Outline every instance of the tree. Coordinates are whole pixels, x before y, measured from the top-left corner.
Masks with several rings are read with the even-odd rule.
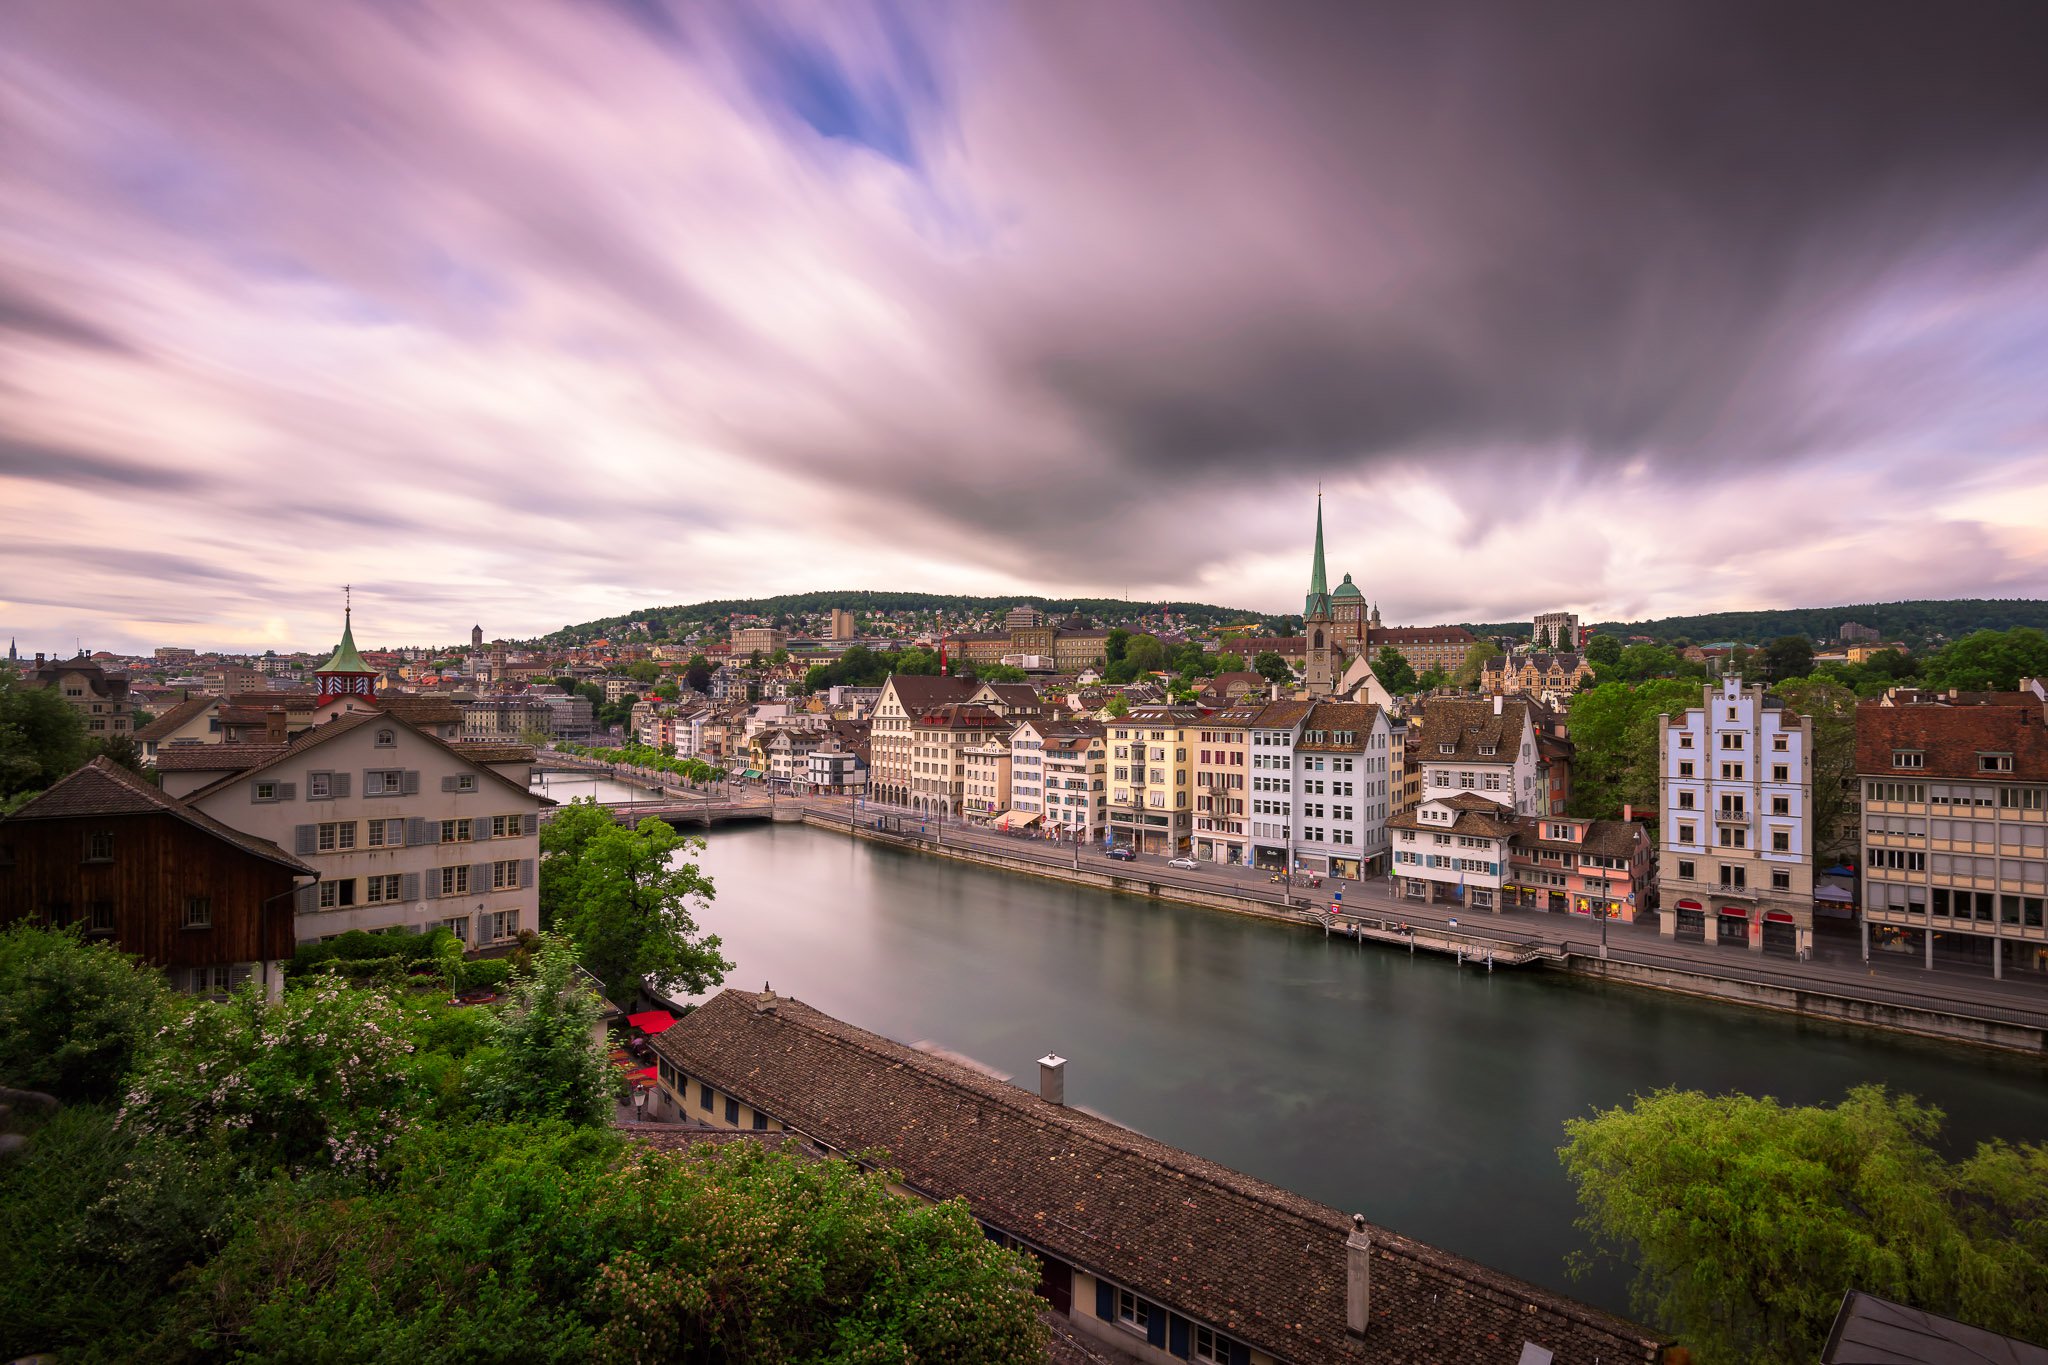
[[[789,652],[786,648],[778,647],[769,656],[768,661],[769,665],[779,669],[788,663],[790,657]]]
[[[577,870],[586,847],[596,835],[616,823],[611,813],[592,797],[575,800],[555,810],[551,818],[540,823],[539,905],[540,929],[550,932],[561,922],[571,902]]]
[[[1274,651],[1264,651],[1257,654],[1252,661],[1252,669],[1273,684],[1284,684],[1292,680],[1293,670],[1284,657]]]
[[[1145,634],[1132,636],[1124,647],[1123,658],[1141,672],[1151,672],[1163,670],[1167,664],[1166,652],[1162,643],[1154,636]]]
[[[1407,695],[1417,690],[1418,680],[1411,665],[1398,649],[1392,646],[1383,646],[1372,669],[1381,683],[1391,695],[1400,696]]]
[[[685,838],[660,819],[643,819],[634,830],[610,824],[589,837],[566,877],[564,904],[555,922],[580,945],[583,964],[606,985],[608,997],[623,1007],[637,999],[642,977],[653,977],[672,989],[698,995],[719,983],[732,964],[718,953],[718,936],[698,934],[693,913],[714,895],[713,885],[691,861],[670,861],[673,853],[702,849],[702,841]]]
[[[1856,694],[1843,685],[1820,678],[1805,678],[1779,684],[1773,690],[1791,712],[1812,717],[1813,737],[1811,805],[1815,855],[1826,860],[1855,851],[1859,841],[1855,737]]]
[[[1768,681],[1777,682],[1806,677],[1811,671],[1814,651],[1811,641],[1802,636],[1787,635],[1775,639],[1762,650],[1764,667]]]
[[[1851,1090],[1839,1106],[1786,1107],[1772,1099],[1668,1090],[1568,1123],[1561,1158],[1575,1184],[1596,1256],[1621,1254],[1640,1266],[1634,1290],[1641,1311],[1682,1338],[1702,1365],[1725,1361],[1804,1362],[1817,1358],[1845,1289],[1856,1288],[2001,1332],[2039,1339],[2048,1321],[2048,1148],[1987,1143],[1962,1162],[1950,1163],[1937,1151],[1940,1111],[1867,1085]]]
[[[758,670],[765,665],[765,655],[759,648],[752,650],[748,658],[748,667]]]
[[[1459,667],[1452,676],[1452,681],[1459,687],[1469,689],[1477,687],[1487,663],[1502,656],[1502,650],[1489,640],[1480,640],[1470,647]]]
[[[710,685],[713,671],[705,657],[700,654],[692,657],[684,671],[684,680],[691,689],[699,693],[706,693]]]
[[[636,682],[652,685],[660,677],[660,670],[657,664],[651,661],[641,660],[629,663],[623,671],[626,676]]]
[[[76,925],[54,930],[22,922],[0,931],[0,1084],[51,1093],[64,1100],[105,1101],[118,1097],[124,1077],[137,1063],[160,1025],[167,998],[161,976],[106,944],[86,941]]]
[[[2015,691],[2022,677],[2048,678],[2048,635],[2037,629],[2022,627],[2004,631],[1981,630],[1934,652],[1925,660],[1922,671],[1928,685],[1935,688],[1968,691]]]
[[[1122,717],[1129,715],[1130,707],[1128,701],[1123,695],[1119,694],[1111,697],[1104,708],[1110,717]]]
[[[1447,686],[1450,677],[1442,670],[1437,668],[1431,668],[1416,677],[1415,691],[1429,693]]]
[[[1225,652],[1216,657],[1214,669],[1216,674],[1239,672],[1247,671],[1246,660],[1242,654],[1234,652]]]
[[[1657,718],[1660,713],[1679,713],[1699,703],[1699,690],[1691,683],[1675,680],[1654,680],[1634,685],[1610,681],[1576,693],[1570,703],[1569,730],[1574,746],[1570,814],[1587,818],[1619,818],[1624,804],[1653,809],[1658,805],[1659,784]]]
[[[1584,653],[1587,661],[1596,668],[1611,667],[1620,661],[1624,643],[1616,636],[1605,634],[1594,634],[1585,642]]]
[[[1108,632],[1105,641],[1105,667],[1114,665],[1122,660],[1128,642],[1131,638],[1131,632],[1122,627],[1115,627]]]
[[[808,694],[813,694],[826,690],[830,685],[830,669],[824,664],[815,664],[807,669],[801,684],[802,690]]]
[[[1020,667],[998,663],[979,666],[976,670],[976,675],[981,681],[993,683],[1020,683],[1028,680],[1028,674]]]
[[[84,724],[78,713],[53,687],[36,686],[25,682],[15,670],[0,665],[0,801],[44,789],[87,761]]]
[[[487,1045],[474,1055],[464,1079],[483,1116],[495,1119],[560,1119],[579,1124],[602,1125],[611,1119],[615,1083],[607,1059],[594,1038],[594,1026],[601,1016],[601,1000],[576,973],[577,946],[559,935],[542,935],[530,973],[514,984],[509,1003],[491,1017]]]

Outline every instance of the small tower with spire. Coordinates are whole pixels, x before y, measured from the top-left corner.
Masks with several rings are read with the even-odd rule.
[[[317,706],[337,697],[356,696],[367,698],[373,696],[376,673],[360,655],[352,635],[352,588],[345,586],[344,631],[336,650],[327,662],[314,671],[318,682]]]
[[[1311,696],[1326,696],[1333,693],[1337,676],[1333,620],[1325,566],[1322,509],[1322,496],[1319,488],[1317,496],[1316,534],[1311,576],[1304,609],[1304,684]]]

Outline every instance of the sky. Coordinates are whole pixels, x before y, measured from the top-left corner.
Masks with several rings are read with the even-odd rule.
[[[0,631],[30,649],[323,648],[350,583],[364,645],[529,635],[642,606],[833,588],[1176,598],[1298,612],[1321,489],[1332,580],[1349,571],[1390,624],[1505,620],[1565,607],[1602,619],[1923,597],[2048,595],[2048,5],[2021,3],[1237,3],[721,4],[714,0],[9,0],[0,67]]]

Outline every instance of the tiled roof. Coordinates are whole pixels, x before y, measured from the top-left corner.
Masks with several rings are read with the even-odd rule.
[[[1261,708],[1255,722],[1255,728],[1266,729],[1285,729],[1295,727],[1312,709],[1313,703],[1300,701],[1284,700],[1270,702]]]
[[[1389,828],[1470,835],[1496,839],[1512,838],[1517,832],[1517,817],[1512,807],[1477,794],[1462,792],[1452,797],[1428,800],[1400,815],[1389,817],[1386,823]],[[1434,806],[1447,807],[1456,813],[1450,824],[1421,820],[1418,815],[1421,809]]]
[[[884,688],[893,686],[896,698],[908,713],[951,702],[964,702],[976,689],[976,684],[950,675],[891,675]]]
[[[166,756],[204,754],[216,755],[216,762],[177,763],[169,766],[199,771],[222,771],[226,775],[187,796],[191,800],[201,800],[249,773],[329,741],[371,722],[399,724],[426,743],[439,748],[472,765],[490,781],[535,799],[544,807],[558,804],[549,798],[539,796],[490,767],[475,751],[487,746],[469,746],[443,740],[401,718],[377,712],[356,711],[338,715],[328,721],[297,733],[287,745],[257,744],[229,744],[172,748],[159,754],[158,766],[163,769]],[[254,759],[230,763],[222,760]]]
[[[860,1030],[792,1000],[728,989],[658,1036],[653,1046],[679,1069],[737,1097],[837,1152],[883,1149],[910,1188],[937,1197],[963,1196],[980,1219],[1295,1365],[1513,1359],[1526,1339],[1567,1361],[1655,1361],[1660,1343],[1630,1323],[1385,1230],[1373,1227],[1372,1318],[1363,1341],[1351,1342],[1345,1332],[1347,1214],[950,1061]]]
[[[1492,699],[1437,698],[1430,701],[1423,715],[1419,739],[1411,734],[1408,751],[1424,764],[1448,760],[1512,762],[1517,758],[1524,720],[1532,717],[1528,704],[1520,698],[1503,699],[1500,714],[1494,714]],[[1447,754],[1440,749],[1443,743],[1452,743],[1453,751]],[[1488,746],[1494,750],[1492,754],[1481,753]]]
[[[215,704],[215,699],[208,696],[188,697],[133,734],[137,743],[151,743],[165,738],[189,721]]]
[[[256,856],[304,875],[316,875],[313,869],[268,841],[240,832],[160,790],[148,781],[100,756],[65,777],[7,818],[22,821],[136,814],[168,814],[191,826]]]
[[[445,697],[417,694],[387,694],[376,697],[377,706],[386,713],[415,725],[437,725],[459,723],[463,717],[459,703]]]
[[[155,764],[160,771],[215,772],[241,772],[265,765],[290,752],[291,744],[246,743],[175,744],[160,750]]]
[[[1467,644],[1477,643],[1477,638],[1464,628],[1455,626],[1431,627],[1374,627],[1370,633],[1370,644],[1375,647],[1384,645]]]
[[[1648,840],[1647,830],[1637,822],[1603,819],[1591,821],[1586,827],[1582,842],[1544,838],[1542,830],[1556,819],[1537,817],[1521,817],[1516,838],[1517,847],[1570,851],[1630,861],[1635,855],[1639,842]]]
[[[1872,702],[1859,703],[1856,713],[1856,772],[1865,776],[1897,776],[1911,780],[1927,778],[1964,779],[1987,782],[2048,782],[2048,712],[2039,701],[2027,696],[2027,704],[1919,705],[1885,706]],[[2011,772],[1981,772],[1979,754],[2011,754]],[[1898,750],[1918,750],[1924,766],[1912,770],[1893,768],[1893,753]]]
[[[1310,751],[1356,752],[1362,749],[1380,712],[1376,703],[1317,702],[1313,704],[1303,722],[1304,738],[1297,744],[1298,749]],[[1352,734],[1354,738],[1350,743],[1339,743],[1334,736],[1340,732]],[[1312,740],[1307,737],[1312,732],[1326,736],[1321,740]]]

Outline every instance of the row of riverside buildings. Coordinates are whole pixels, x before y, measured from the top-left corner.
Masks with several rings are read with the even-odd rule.
[[[533,754],[525,745],[463,742],[460,707],[431,696],[379,695],[346,621],[341,642],[317,673],[318,692],[304,701],[230,716],[151,753],[156,782],[100,758],[66,777],[0,823],[0,923],[27,917],[80,928],[164,967],[181,989],[220,995],[252,979],[274,993],[295,946],[356,930],[447,928],[472,949],[507,943],[538,924],[538,822],[549,800],[528,790]]]

